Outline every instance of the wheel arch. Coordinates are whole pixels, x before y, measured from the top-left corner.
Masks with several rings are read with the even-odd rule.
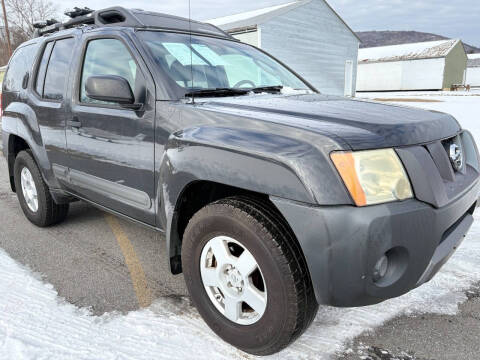
[[[225,144],[221,146],[195,142],[191,139],[172,137],[167,145],[161,161],[157,184],[158,226],[165,230],[167,251],[170,261],[170,266],[172,273],[177,274],[181,272],[181,247],[183,232],[190,218],[205,205],[220,199],[233,196],[249,196],[269,202],[269,196],[275,196],[312,204],[316,202],[315,197],[301,180],[294,170],[277,159],[268,158],[267,154],[253,154],[230,148]]]
[[[253,198],[266,202],[270,202],[268,195],[224,184],[202,180],[195,180],[186,185],[180,194],[171,215],[166,235],[167,239],[167,249],[169,256],[171,273],[178,274],[182,272],[181,263],[181,254],[183,234],[190,220],[200,209],[209,204],[222,199],[237,196],[241,196]]]
[[[8,148],[5,150],[9,165],[9,177],[13,176],[13,165],[16,157],[19,151],[27,149],[31,151],[33,157],[40,169],[41,174],[44,180],[50,188],[58,188],[59,186],[53,173],[49,159],[43,141],[42,136],[35,113],[31,107],[25,103],[17,102],[11,102],[5,110],[2,119],[2,130],[4,133],[4,145]],[[15,188],[13,184],[12,191]]]
[[[8,153],[8,159],[7,157],[9,175],[11,190],[16,193],[16,190],[14,180],[14,168],[15,160],[18,154],[22,151],[27,150],[31,150],[30,146],[25,139],[17,135],[11,134],[8,138],[8,150],[7,155]]]

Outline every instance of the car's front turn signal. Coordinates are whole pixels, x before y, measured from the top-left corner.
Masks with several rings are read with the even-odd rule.
[[[363,206],[408,199],[413,197],[411,185],[402,163],[393,149],[382,149],[380,150],[374,150],[351,152],[332,152],[331,158],[350,194],[357,206]]]

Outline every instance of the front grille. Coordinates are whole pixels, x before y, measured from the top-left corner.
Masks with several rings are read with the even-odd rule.
[[[465,162],[465,154],[460,136],[456,136],[449,139],[442,141],[442,144],[445,150],[451,166],[455,172],[461,172],[464,170]]]
[[[397,148],[396,150],[406,170],[416,197],[419,200],[432,205],[436,208],[442,207],[462,196],[480,177],[480,164],[478,159],[478,155],[473,137],[468,131],[464,131],[459,135],[460,139],[454,137],[444,140],[440,140],[426,144],[422,146],[419,145],[401,148]],[[456,141],[460,141],[462,148],[463,167],[455,172],[451,161],[447,153],[448,147]]]

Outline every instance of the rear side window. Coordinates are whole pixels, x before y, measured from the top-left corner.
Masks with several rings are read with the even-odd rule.
[[[35,87],[37,93],[41,96],[43,95],[43,91],[46,71],[51,52],[54,42],[49,42],[45,47],[41,61],[38,69],[36,82]]]
[[[72,38],[68,38],[55,41],[48,65],[43,88],[43,98],[51,100],[63,100],[64,95],[66,80],[69,74],[70,62],[72,58],[72,52],[76,41]]]
[[[22,87],[22,83],[26,74],[30,71],[34,59],[36,54],[37,47],[35,44],[31,44],[17,49],[17,50],[10,61],[8,69],[4,79],[4,87],[5,91],[19,92]]]
[[[85,103],[106,104],[106,102],[98,101],[87,97],[85,87],[87,79],[91,76],[100,75],[115,75],[123,77],[128,81],[133,92],[135,92],[137,81],[137,66],[135,61],[126,47],[122,42],[116,39],[98,39],[89,42],[85,56],[82,72],[80,95],[80,102]],[[138,78],[142,78],[141,74]]]

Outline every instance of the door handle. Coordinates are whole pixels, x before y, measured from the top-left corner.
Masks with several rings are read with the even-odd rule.
[[[81,128],[82,126],[81,122],[77,119],[79,118],[74,118],[73,120],[69,120],[67,123],[67,125],[73,128]]]

